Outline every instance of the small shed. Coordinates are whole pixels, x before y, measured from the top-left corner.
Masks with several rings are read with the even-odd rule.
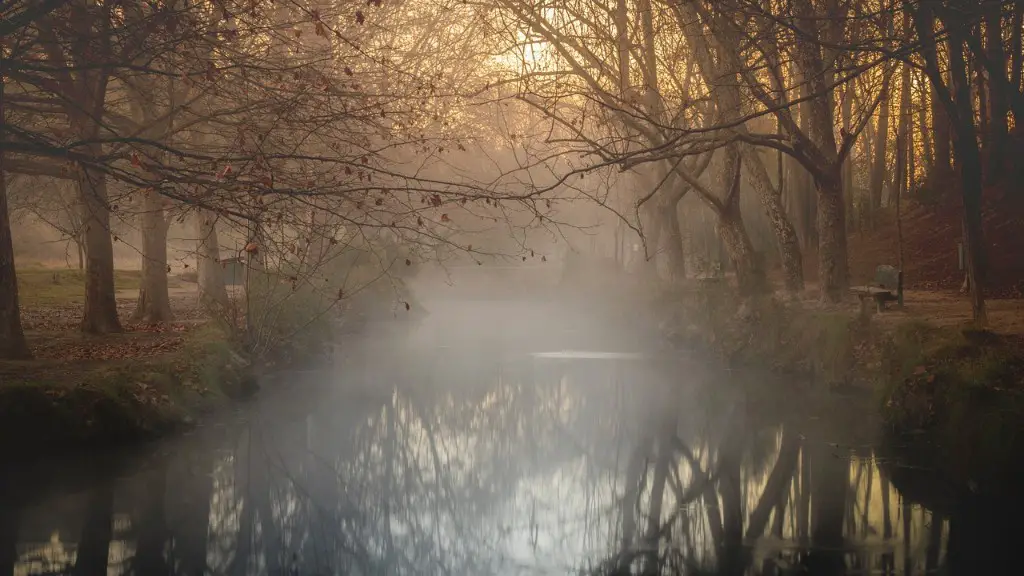
[[[240,286],[245,284],[246,278],[246,263],[243,257],[237,257],[222,258],[220,261],[224,276],[225,284],[229,286]]]

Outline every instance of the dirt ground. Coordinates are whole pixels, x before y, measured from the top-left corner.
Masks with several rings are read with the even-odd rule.
[[[148,357],[177,351],[182,346],[186,332],[205,322],[205,314],[199,309],[196,284],[183,284],[169,289],[174,320],[167,325],[155,326],[131,322],[130,317],[135,308],[138,296],[138,289],[118,290],[117,295],[118,310],[125,332],[121,334],[94,336],[82,334],[79,330],[83,305],[77,302],[61,303],[38,303],[22,307],[22,322],[35,362],[88,362]]]

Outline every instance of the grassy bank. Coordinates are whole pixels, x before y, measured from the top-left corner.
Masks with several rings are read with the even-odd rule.
[[[672,306],[680,312],[670,334],[689,346],[699,346],[720,357],[726,364],[758,366],[782,373],[801,375],[825,386],[854,386],[876,392],[887,421],[904,429],[928,428],[941,421],[959,426],[978,419],[979,413],[998,412],[998,418],[985,418],[985,424],[1002,430],[1001,420],[1024,422],[1024,338],[974,330],[961,326],[938,326],[917,318],[898,322],[880,322],[877,316],[866,317],[848,308],[810,307],[769,297],[751,300],[741,306],[723,290],[705,290],[672,297]]]
[[[224,404],[228,398],[241,396],[247,374],[244,361],[233,352],[218,329],[208,325],[197,327],[173,337],[131,332],[103,337],[102,341],[81,337],[85,345],[102,346],[103,351],[126,349],[141,352],[120,357],[81,355],[64,360],[45,358],[28,361],[0,361],[0,443],[8,453],[24,454],[146,439],[194,422],[199,415]]]

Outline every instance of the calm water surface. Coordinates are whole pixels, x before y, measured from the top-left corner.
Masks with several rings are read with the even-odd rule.
[[[839,397],[809,400],[804,388],[760,375],[720,370],[700,356],[660,351],[619,320],[518,302],[437,303],[425,324],[407,336],[381,332],[343,341],[337,363],[322,371],[290,374],[271,384],[254,404],[182,438],[121,453],[90,454],[5,469],[0,514],[0,574],[304,575],[735,574],[1011,574],[1001,567],[1016,540],[1005,542],[1017,517],[1003,505],[944,484],[931,472],[882,445],[871,399]]]

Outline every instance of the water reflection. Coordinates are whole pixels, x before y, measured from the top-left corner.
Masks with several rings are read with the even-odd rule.
[[[873,448],[853,442],[848,430],[830,430],[829,418],[806,419],[765,409],[719,377],[701,374],[684,360],[529,358],[502,361],[482,356],[449,358],[435,354],[412,362],[342,367],[355,381],[334,382],[311,403],[269,398],[243,422],[203,436],[172,443],[114,479],[109,476],[73,490],[48,490],[35,502],[6,489],[0,532],[0,574],[136,574],[215,575],[428,574],[874,574],[977,573],[979,534],[992,520],[954,508],[932,512],[898,490],[914,483],[901,463],[879,458]]]

